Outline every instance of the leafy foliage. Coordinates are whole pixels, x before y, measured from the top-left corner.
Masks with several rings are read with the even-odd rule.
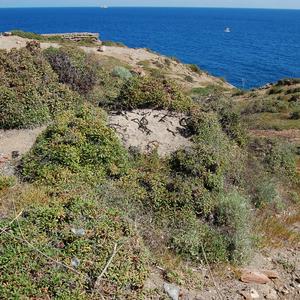
[[[45,55],[50,64],[55,72],[58,74],[60,82],[69,85],[73,90],[78,92],[82,94],[87,94],[94,86],[96,82],[96,77],[95,62],[90,61],[92,60],[91,56],[87,55],[84,51],[77,48],[66,47],[58,49],[54,48],[49,48],[44,51]]]
[[[290,179],[296,179],[296,165],[295,152],[294,148],[290,145],[281,141],[282,140],[271,138],[256,138],[251,142],[250,147],[251,151],[253,151],[255,156],[258,158],[268,171],[278,176],[284,175]]]
[[[70,91],[66,86],[59,84],[56,76],[51,67],[43,57],[39,49],[31,50],[25,49],[13,50],[10,52],[0,51],[0,128],[22,128],[42,124],[50,120],[53,116],[62,111],[72,108],[81,101],[79,95]]]
[[[0,248],[0,268],[1,296],[7,299],[12,298],[32,298],[44,297],[64,299],[99,299],[99,293],[109,298],[122,293],[131,293],[142,287],[148,272],[148,265],[146,252],[140,238],[131,225],[118,210],[103,208],[93,201],[78,198],[69,200],[57,199],[52,199],[51,204],[40,206],[32,206],[27,208],[19,219],[18,223],[10,225],[10,231],[1,235]],[[95,283],[111,256],[115,245],[117,245],[117,252],[101,282],[101,289],[95,287]],[[0,220],[1,229],[9,223],[5,220]],[[76,269],[76,273],[60,264]],[[30,242],[24,242],[24,239]]]
[[[163,108],[172,110],[187,111],[191,107],[192,103],[191,99],[182,93],[179,88],[176,84],[165,79],[161,79],[150,77],[133,77],[132,79],[125,83],[120,92],[120,94],[116,101],[115,106],[126,109],[145,108],[152,108],[159,109]]]
[[[118,77],[124,80],[128,80],[128,79],[132,78],[132,75],[129,70],[121,66],[116,66],[112,71],[112,75],[116,77]]]
[[[102,111],[86,106],[74,113],[68,112],[61,115],[47,129],[38,139],[33,149],[23,160],[22,175],[29,180],[41,180],[47,183],[57,184],[62,181],[66,181],[77,178],[88,183],[102,182],[106,176],[118,176],[126,171],[128,165],[126,152],[123,148],[112,130],[107,127]]]

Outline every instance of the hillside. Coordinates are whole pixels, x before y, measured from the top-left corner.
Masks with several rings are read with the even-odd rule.
[[[46,37],[17,31],[14,35],[0,38],[0,294],[3,299],[226,299],[297,299],[300,294],[300,246],[299,130],[299,79],[288,79],[251,91],[240,91],[222,80],[209,75],[194,65],[188,65],[145,49],[134,49],[112,42],[99,43],[63,41],[57,36]]]

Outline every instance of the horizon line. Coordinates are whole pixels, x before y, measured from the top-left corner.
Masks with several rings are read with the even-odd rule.
[[[218,7],[201,6],[108,6],[108,10],[110,8],[184,8],[196,8],[217,9],[246,9],[267,10],[300,10],[300,8],[290,8],[270,7],[221,7],[223,6]],[[11,6],[1,7],[0,5],[0,9],[21,9],[42,8],[46,8],[44,9],[51,8],[97,8],[101,9],[101,6]]]

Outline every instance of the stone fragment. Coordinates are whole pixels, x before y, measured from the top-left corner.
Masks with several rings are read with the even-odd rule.
[[[270,282],[270,279],[265,275],[264,274],[257,271],[244,270],[241,275],[240,280],[245,283],[250,283],[265,284]]]
[[[263,270],[262,273],[268,277],[270,279],[278,279],[279,277],[279,275],[276,271],[272,270]]]
[[[179,296],[180,290],[177,286],[171,284],[165,283],[164,284],[164,289],[165,291],[172,300],[179,300]]]

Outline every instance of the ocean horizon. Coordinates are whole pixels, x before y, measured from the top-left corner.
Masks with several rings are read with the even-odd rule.
[[[213,8],[197,8],[127,7],[112,7],[108,9],[101,9],[96,7],[58,8],[0,8],[0,31],[7,31],[15,29],[39,33],[88,32],[99,32],[101,40],[112,40],[121,42],[132,48],[148,48],[165,55],[176,57],[186,63],[196,64],[213,75],[221,77],[238,87],[248,89],[260,86],[287,77],[300,77],[300,10],[278,9]],[[230,28],[230,32],[223,32],[226,27]]]

